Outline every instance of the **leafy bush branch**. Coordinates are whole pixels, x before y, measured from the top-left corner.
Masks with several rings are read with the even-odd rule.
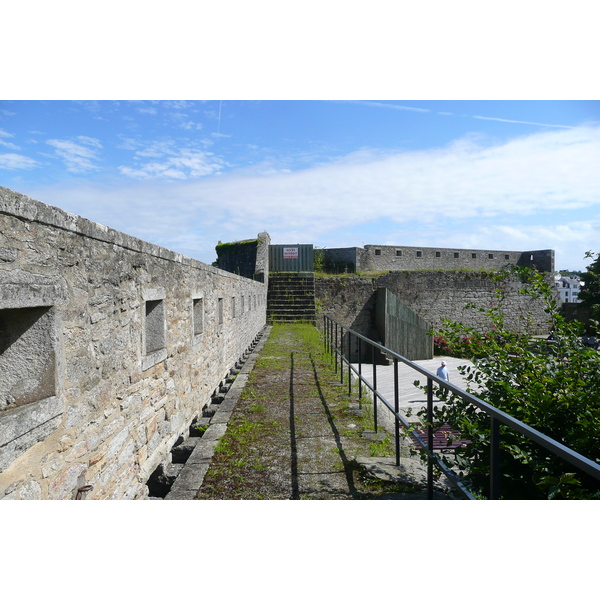
[[[590,459],[600,463],[600,354],[595,350],[581,344],[582,324],[566,322],[561,315],[552,285],[542,274],[527,268],[516,268],[499,274],[495,277],[497,285],[512,274],[517,274],[525,285],[520,292],[541,300],[552,325],[552,334],[548,340],[533,337],[527,325],[517,332],[505,326],[501,285],[496,291],[496,302],[488,308],[469,307],[484,313],[489,320],[489,328],[484,334],[462,324],[445,320],[439,331],[434,332],[437,348],[453,355],[469,359],[474,365],[459,368],[467,383],[467,391]],[[503,498],[600,498],[600,482],[583,473],[508,427],[501,426],[501,489]],[[490,456],[490,430],[489,417],[459,397],[450,396],[443,405],[435,408],[435,425],[447,423],[471,443],[455,450],[454,466],[479,494],[486,494],[488,489]]]

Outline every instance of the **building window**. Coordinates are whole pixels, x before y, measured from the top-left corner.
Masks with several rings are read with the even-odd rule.
[[[490,259],[494,259],[494,255],[495,254],[491,253],[489,255],[488,253],[488,258]]]
[[[454,258],[457,259],[459,258],[459,254],[458,252],[454,252]]]
[[[505,260],[509,260],[510,256],[507,254],[505,254]]]
[[[401,257],[402,255],[402,250],[396,250],[396,255],[397,257]]]
[[[231,299],[231,312],[232,318],[233,320],[236,316],[236,299],[237,298],[233,297]]]
[[[376,256],[380,256],[381,254],[381,249],[375,249],[374,253]]]
[[[441,252],[437,251],[435,253],[435,257],[438,258],[442,257],[441,256]]]
[[[472,259],[476,259],[477,258],[477,254],[476,253],[472,253],[471,255]]]
[[[242,316],[245,310],[245,297],[243,296],[241,296],[241,312]]]
[[[416,256],[417,258],[421,258],[422,256],[422,251],[416,251]]]

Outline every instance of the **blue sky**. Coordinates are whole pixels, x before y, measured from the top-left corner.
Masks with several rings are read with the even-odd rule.
[[[208,263],[214,261],[216,242],[248,239],[266,229],[275,243],[311,243],[318,247],[340,247],[379,244],[520,250],[555,248],[558,269],[583,269],[585,250],[600,250],[600,101],[367,101],[303,100],[120,101],[0,100],[0,185]]]

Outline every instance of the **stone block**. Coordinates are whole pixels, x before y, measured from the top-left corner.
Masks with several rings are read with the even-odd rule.
[[[195,463],[191,464],[186,464],[173,484],[170,491],[188,490],[198,491],[202,485],[205,476],[208,470],[210,465],[206,463]]]

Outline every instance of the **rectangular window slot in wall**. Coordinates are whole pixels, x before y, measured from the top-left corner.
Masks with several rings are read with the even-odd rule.
[[[476,253],[472,253],[471,255],[472,259],[476,259],[477,258],[477,254]]]
[[[421,258],[422,256],[422,251],[416,251],[416,256],[417,258]]]
[[[437,251],[436,250],[435,256],[436,258],[440,258],[441,256],[441,252]]]
[[[193,301],[193,330],[194,336],[199,336],[203,334],[204,309],[203,298],[194,298]]]
[[[380,256],[381,254],[381,249],[375,249],[374,253],[376,256]]]
[[[164,299],[157,299],[154,298],[145,300],[144,307],[143,346],[144,355],[142,358],[142,369],[145,370],[165,360],[167,356],[166,343],[166,316],[165,303]]]
[[[48,307],[35,307],[0,310],[0,378],[0,413],[56,395],[56,356],[53,329],[52,310]]]
[[[401,257],[402,255],[402,250],[396,250],[396,255],[397,257]]]
[[[490,259],[494,259],[494,254],[490,253],[489,255],[488,253],[488,258]]]
[[[60,362],[60,320],[52,307],[46,306],[0,309],[0,473],[7,469],[14,461],[31,447],[45,439],[60,426],[64,409],[64,400],[61,395],[59,382]]]
[[[217,310],[218,324],[221,325],[223,324],[224,320],[223,297],[219,297],[217,303]]]

